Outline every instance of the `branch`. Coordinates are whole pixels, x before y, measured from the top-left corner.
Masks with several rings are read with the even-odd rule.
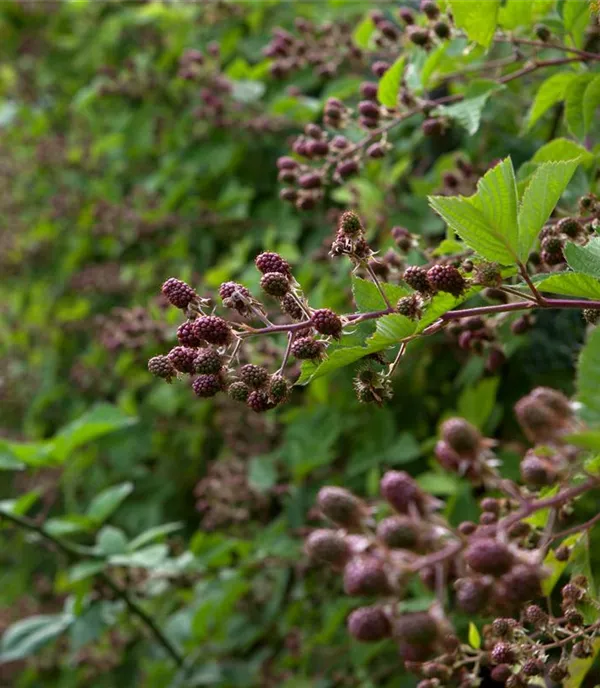
[[[590,52],[569,47],[562,44],[556,44],[533,40],[508,36],[495,36],[493,41],[497,43],[510,43],[514,45],[527,45],[540,48],[541,49],[552,49],[570,53],[578,56],[584,60],[593,60],[600,61],[600,54]]]
[[[596,523],[600,522],[600,512],[594,517],[583,523],[564,530],[560,532],[553,535],[552,540],[563,538],[575,533],[586,530],[591,529]]]

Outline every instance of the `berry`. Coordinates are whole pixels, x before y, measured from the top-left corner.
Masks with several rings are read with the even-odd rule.
[[[208,348],[198,353],[194,360],[194,369],[196,373],[205,374],[217,374],[221,371],[223,363],[221,357],[216,350]]]
[[[424,268],[417,266],[410,266],[405,271],[403,275],[403,280],[413,289],[423,294],[429,294],[432,290],[431,284],[428,278],[427,272]]]
[[[460,181],[456,174],[452,172],[446,172],[443,176],[444,185],[450,189],[456,189],[459,185]]]
[[[377,100],[378,84],[374,82],[369,82],[368,81],[360,83],[360,94],[364,99]]]
[[[582,314],[584,319],[588,324],[595,325],[600,321],[600,309],[587,308],[582,310]]]
[[[477,428],[464,419],[459,417],[446,420],[441,427],[441,435],[444,441],[458,454],[464,456],[473,456],[478,452],[481,442],[481,436]]]
[[[296,339],[291,347],[291,353],[299,360],[318,360],[323,358],[325,346],[323,342],[315,339],[312,337],[309,336]]]
[[[391,234],[395,242],[399,249],[403,251],[407,251],[413,246],[412,236],[408,229],[398,226],[396,226],[391,228]]]
[[[360,557],[356,557],[350,560],[345,566],[343,580],[345,593],[351,596],[367,596],[384,595],[389,594],[390,590],[389,582],[382,562],[373,556],[365,555]]]
[[[464,291],[466,284],[464,279],[456,267],[448,265],[435,265],[427,271],[427,276],[432,287],[437,290],[450,293],[457,297]]]
[[[487,497],[482,500],[480,504],[482,511],[489,512],[497,515],[500,509],[500,504],[497,499],[491,497]]]
[[[429,118],[424,120],[422,124],[422,131],[424,135],[428,137],[439,136],[443,134],[445,129],[445,124],[443,120],[439,118]]]
[[[290,394],[290,385],[286,378],[278,374],[276,374],[271,377],[269,384],[269,396],[274,402],[279,403],[286,401]]]
[[[244,383],[240,381],[237,381],[230,384],[227,390],[228,394],[233,400],[242,402],[246,402],[250,393],[249,387]]]
[[[298,165],[297,161],[292,158],[288,156],[283,156],[277,159],[277,168],[280,170],[287,169],[292,170],[297,169]]]
[[[527,676],[533,676],[540,675],[544,670],[544,664],[541,660],[537,659],[530,659],[525,662],[522,667],[522,672]]]
[[[240,378],[247,386],[255,389],[259,389],[265,386],[269,378],[268,371],[263,367],[251,364],[246,364],[240,369],[239,374]]]
[[[512,671],[510,666],[506,664],[500,664],[492,669],[491,673],[491,677],[493,681],[504,684],[512,675]]]
[[[342,329],[342,322],[338,315],[329,309],[318,309],[313,312],[311,319],[312,324],[319,333],[325,335],[330,335],[337,339],[340,337]]]
[[[553,484],[557,478],[557,474],[550,462],[534,455],[526,455],[520,465],[520,471],[523,482],[530,486],[539,488]]]
[[[292,294],[286,292],[286,295],[281,299],[280,304],[282,311],[288,315],[294,320],[302,320],[303,314],[302,309]]]
[[[408,549],[413,549],[419,544],[419,529],[416,523],[409,518],[401,516],[391,516],[381,521],[377,527],[377,535],[389,548]]]
[[[420,6],[420,10],[430,19],[436,19],[439,15],[440,11],[436,3],[432,0],[421,0]]]
[[[164,295],[171,304],[181,309],[185,309],[194,301],[198,299],[198,296],[193,288],[186,283],[173,277],[165,281],[161,290]]]
[[[197,355],[197,351],[193,348],[181,346],[172,348],[168,355],[168,359],[176,370],[183,373],[194,373],[194,360]]]
[[[246,402],[249,408],[258,413],[264,412],[272,408],[272,404],[269,399],[267,394],[262,390],[254,390],[249,394]]]
[[[430,34],[428,28],[413,25],[408,27],[406,33],[409,40],[414,44],[420,46],[428,46],[430,39]]]
[[[360,525],[363,514],[364,508],[360,500],[349,491],[344,488],[333,486],[326,486],[320,489],[317,498],[317,504],[322,514],[334,523],[342,527],[350,528],[354,528]]]
[[[383,145],[379,143],[375,143],[368,147],[366,153],[369,158],[374,159],[379,159],[385,157],[385,149]]]
[[[566,621],[567,625],[575,627],[581,626],[584,621],[582,614],[574,607],[569,607],[564,612],[564,617]]]
[[[206,398],[215,396],[222,388],[222,381],[218,375],[210,374],[202,374],[194,379],[192,385],[194,393],[199,397]]]
[[[371,100],[364,100],[359,103],[358,108],[359,112],[363,117],[367,117],[375,119],[379,118],[380,111],[378,106]]]
[[[583,227],[579,221],[575,218],[567,217],[562,219],[557,223],[556,227],[557,231],[562,233],[571,238],[575,238],[583,233]]]
[[[336,173],[340,178],[345,179],[355,174],[359,171],[359,167],[358,163],[354,160],[346,160],[338,164],[336,168]]]
[[[382,495],[391,505],[396,511],[402,514],[408,513],[412,504],[421,511],[423,507],[423,494],[414,480],[408,473],[401,471],[388,471],[383,476],[380,483],[380,490]]]
[[[477,265],[476,270],[475,282],[484,287],[491,289],[498,287],[502,284],[502,276],[500,267],[497,263],[491,262],[484,262]]]
[[[329,153],[329,144],[325,141],[320,140],[311,141],[308,145],[308,150],[310,157],[317,158],[325,156]]]
[[[506,361],[506,356],[500,348],[496,347],[490,347],[485,364],[485,368],[488,372],[493,374],[497,373]]]
[[[306,541],[306,550],[309,555],[314,558],[336,567],[343,567],[349,559],[351,554],[350,548],[344,537],[335,531],[326,529],[320,529],[312,532],[308,537]]]
[[[469,614],[475,614],[481,612],[487,603],[488,595],[488,588],[480,580],[467,578],[456,582],[458,585],[456,599],[457,603],[461,610]]]
[[[502,585],[500,586],[502,601],[518,606],[541,595],[540,581],[541,577],[540,572],[536,567],[520,564],[511,569],[508,573],[501,578]]]
[[[404,613],[396,619],[394,627],[394,634],[402,641],[414,646],[429,646],[436,640],[438,633],[438,627],[435,619],[426,612]]]
[[[450,37],[451,31],[449,24],[446,21],[440,20],[434,23],[433,28],[434,33],[441,39],[444,40]]]
[[[412,12],[410,8],[406,7],[400,7],[398,13],[399,17],[405,24],[410,25],[414,23],[414,17]]]
[[[299,177],[298,182],[299,186],[304,189],[313,189],[320,188],[322,184],[322,179],[320,175],[314,172],[310,172],[302,175]]]
[[[493,648],[491,654],[492,661],[496,664],[507,664],[511,665],[515,663],[516,659],[515,653],[511,645],[505,642],[499,642]]]
[[[531,318],[526,315],[523,315],[516,319],[511,325],[511,329],[512,333],[516,335],[520,335],[526,333],[531,327]]]
[[[499,576],[507,572],[511,568],[513,561],[513,556],[506,546],[496,540],[489,538],[481,538],[475,540],[468,548],[465,555],[465,559],[468,565],[475,571],[479,573]]]
[[[509,637],[516,623],[513,619],[508,618],[498,618],[493,621],[492,626],[492,630],[494,634],[499,637]]]
[[[263,252],[256,257],[255,262],[256,266],[260,272],[264,274],[274,272],[281,273],[289,277],[291,276],[291,270],[288,262],[283,259],[279,254],[271,252]]]
[[[364,229],[361,221],[358,215],[352,211],[345,211],[340,217],[338,225],[338,230],[349,236],[357,236],[363,233]]]
[[[193,321],[186,321],[179,326],[177,332],[177,339],[181,345],[189,347],[199,347],[204,344],[203,340],[198,338],[194,329]]]
[[[573,583],[569,583],[562,587],[561,592],[563,599],[568,601],[575,602],[582,600],[586,593],[579,587]]]
[[[548,619],[548,615],[537,605],[532,604],[528,606],[525,610],[524,616],[527,621],[535,626],[540,626],[545,624]]]
[[[545,42],[549,40],[551,35],[551,31],[546,25],[542,24],[535,24],[534,30],[536,35],[541,41]]]
[[[459,524],[458,529],[460,533],[466,536],[472,535],[477,529],[477,525],[470,521],[464,521]]]
[[[553,411],[538,400],[529,395],[521,399],[515,406],[515,414],[518,421],[526,435],[535,442],[542,442],[555,436],[559,419]]]
[[[390,67],[390,63],[383,61],[376,61],[371,67],[373,74],[379,78],[381,78]]]
[[[287,276],[279,272],[271,272],[263,275],[260,281],[261,288],[268,294],[275,297],[282,297],[290,291],[290,285]]]
[[[228,344],[231,338],[231,329],[225,320],[217,316],[202,316],[193,321],[196,336],[207,341],[208,343],[219,346]]]
[[[561,544],[554,552],[555,557],[558,561],[565,562],[569,560],[571,553],[571,548],[567,546]]]
[[[421,302],[417,294],[413,294],[411,295],[400,298],[396,305],[396,309],[398,313],[412,320],[416,320],[420,318],[422,314]]]
[[[362,607],[355,610],[349,615],[347,623],[348,632],[357,640],[363,642],[376,642],[388,637],[391,633],[391,625],[389,620],[383,609],[377,606],[370,607]]]
[[[242,285],[234,282],[225,282],[221,284],[219,290],[219,294],[222,300],[230,299],[237,293],[247,298],[251,297],[248,289]]]
[[[154,376],[164,379],[168,382],[170,382],[172,378],[176,374],[176,370],[168,356],[162,355],[151,358],[148,362],[148,371]]]
[[[554,682],[560,684],[569,674],[567,668],[559,664],[555,664],[549,669],[548,674],[549,678]]]
[[[589,657],[593,655],[593,650],[589,643],[585,641],[580,641],[575,644],[572,649],[572,653],[574,657],[580,659],[584,659]]]

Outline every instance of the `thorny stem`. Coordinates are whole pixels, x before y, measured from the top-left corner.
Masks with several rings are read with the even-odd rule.
[[[122,600],[133,615],[138,617],[152,633],[157,641],[178,667],[182,667],[184,663],[184,658],[158,626],[149,614],[130,597],[127,591],[120,587],[108,573],[102,571],[97,575],[113,592],[116,596]],[[90,555],[84,553],[76,546],[57,538],[46,531],[42,526],[38,525],[31,520],[3,510],[0,514],[0,519],[4,519],[23,529],[36,534],[55,547],[71,560],[79,560]]]

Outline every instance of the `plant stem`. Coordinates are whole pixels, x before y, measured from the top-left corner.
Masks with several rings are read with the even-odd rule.
[[[600,522],[600,512],[594,516],[594,517],[583,523],[564,530],[560,532],[553,535],[552,540],[563,538],[575,533],[590,529],[597,523]]]
[[[380,281],[370,265],[365,262],[364,266],[378,290],[384,301],[384,302],[388,309],[392,309],[392,306],[387,296],[384,291]]]
[[[545,42],[509,36],[495,36],[493,40],[497,43],[510,43],[516,45],[527,45],[540,48],[541,49],[552,49],[570,53],[578,56],[583,59],[596,60],[600,60],[600,54],[593,53],[566,46],[562,44],[545,43]]]
[[[546,300],[540,293],[535,286],[532,281],[528,273],[526,266],[520,261],[518,263],[518,268],[520,273],[539,305],[542,306],[545,304]]]
[[[130,597],[127,591],[120,587],[108,573],[100,572],[98,576],[114,593],[117,597],[122,600],[133,615],[138,617],[148,628],[154,636],[157,642],[161,645],[177,666],[181,667],[184,663],[184,658],[166,636],[147,612]],[[80,560],[88,555],[81,552],[78,547],[57,538],[46,531],[43,527],[38,525],[31,520],[3,510],[0,514],[0,519],[4,519],[23,529],[36,534],[54,546],[72,561]]]

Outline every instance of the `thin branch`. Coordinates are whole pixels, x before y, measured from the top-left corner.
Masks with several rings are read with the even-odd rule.
[[[388,309],[392,309],[392,305],[384,291],[380,281],[374,271],[372,267],[367,263],[365,263],[364,266],[383,299],[385,304]]]
[[[509,36],[495,36],[493,41],[497,43],[510,43],[514,45],[527,45],[540,48],[541,49],[552,49],[570,53],[578,56],[584,60],[593,60],[600,61],[600,54],[590,52],[569,47],[562,44],[556,44]]]
[[[526,266],[520,261],[518,263],[518,268],[521,275],[535,298],[538,304],[541,306],[545,305],[546,300],[540,293],[532,281],[528,273]]]
[[[553,535],[552,540],[560,539],[579,532],[591,529],[596,523],[600,522],[600,512],[596,516],[581,524],[571,527]]]

